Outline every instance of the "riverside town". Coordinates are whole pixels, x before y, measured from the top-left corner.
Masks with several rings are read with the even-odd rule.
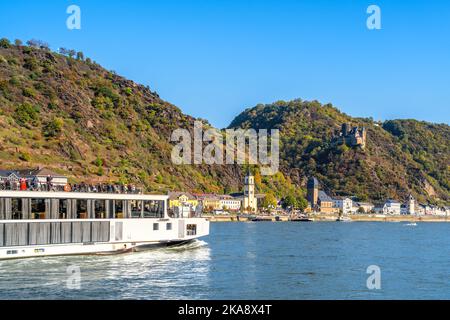
[[[450,214],[450,206],[439,206],[417,202],[413,195],[409,195],[406,199],[400,200],[390,199],[380,202],[359,201],[356,197],[331,196],[321,189],[318,179],[314,177],[308,178],[307,185],[306,203],[292,201],[291,199],[269,199],[264,193],[258,193],[255,184],[255,178],[251,173],[244,178],[242,192],[226,194],[200,193],[181,191],[170,191],[167,195],[167,208],[170,215],[190,217],[202,216],[211,221],[302,221],[325,220],[349,221],[354,220],[372,220],[376,221],[402,219],[425,220],[447,219]],[[75,193],[132,194],[143,194],[143,189],[132,184],[126,185],[102,183],[69,183],[67,177],[45,168],[36,169],[0,170],[0,190],[21,191],[42,191]],[[0,217],[11,215],[12,219],[17,219],[27,210],[31,210],[31,217],[50,218],[50,206],[46,206],[44,201],[40,202],[33,201],[27,209],[22,199],[6,213],[8,198],[1,198],[0,203]]]

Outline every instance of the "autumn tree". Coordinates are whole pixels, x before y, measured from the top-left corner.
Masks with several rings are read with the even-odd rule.
[[[270,209],[276,208],[277,204],[277,200],[275,196],[271,193],[267,193],[269,194],[266,194],[262,201],[261,205],[264,209],[268,209],[270,212]]]

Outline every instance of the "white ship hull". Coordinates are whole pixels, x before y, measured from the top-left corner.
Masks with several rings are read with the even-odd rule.
[[[167,196],[147,195],[56,192],[0,191],[0,260],[48,256],[94,254],[114,254],[145,250],[159,246],[167,246],[185,243],[209,234],[209,220],[198,217],[169,216],[167,212]],[[84,208],[80,207],[81,202],[85,204]]]
[[[209,222],[203,218],[187,218],[185,219],[161,219],[157,220],[141,219],[128,219],[88,220],[82,221],[83,223],[96,222],[107,222],[110,224],[109,237],[109,241],[102,242],[92,241],[76,243],[14,246],[8,246],[0,247],[0,260],[5,259],[11,259],[50,256],[94,254],[117,254],[129,252],[146,250],[157,247],[183,244],[204,236],[209,235]],[[1,224],[34,223],[53,223],[53,225],[61,223],[61,220],[49,220],[44,222],[28,221],[1,221]],[[196,230],[195,234],[190,235],[186,227],[189,225],[196,225]],[[116,232],[116,223],[121,223],[121,232]],[[78,220],[64,220],[63,223],[77,222],[81,222]],[[154,224],[159,224],[159,230],[154,230]],[[167,224],[171,224],[171,230],[167,230]]]

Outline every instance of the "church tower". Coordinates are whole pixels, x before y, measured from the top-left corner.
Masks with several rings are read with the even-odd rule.
[[[307,201],[308,201],[311,208],[313,210],[317,207],[318,199],[319,185],[318,180],[314,177],[310,177],[307,183]]]
[[[408,214],[413,215],[415,214],[415,198],[414,198],[411,193],[408,198],[407,209]]]
[[[248,174],[245,178],[244,185],[243,211],[244,210],[245,212],[249,207],[252,211],[256,212],[257,210],[257,200],[255,194],[255,185],[254,176],[249,173]]]

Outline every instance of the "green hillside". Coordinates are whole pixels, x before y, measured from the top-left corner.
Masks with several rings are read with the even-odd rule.
[[[230,128],[279,128],[281,133],[281,170],[296,183],[304,186],[308,176],[315,175],[321,181],[323,189],[334,195],[356,196],[363,200],[380,200],[388,198],[405,199],[410,192],[421,201],[429,201],[433,203],[449,203],[450,196],[450,126],[443,124],[434,124],[412,120],[395,120],[377,124],[371,119],[353,118],[341,112],[330,104],[322,105],[316,101],[311,102],[299,100],[287,102],[282,101],[266,105],[260,105],[246,110],[236,117],[230,125]],[[364,126],[367,130],[367,145],[365,149],[330,143],[336,130],[340,129],[342,123],[348,123],[354,126]]]
[[[172,166],[170,156],[172,147],[169,141],[172,130],[179,127],[192,128],[195,119],[182,113],[177,107],[161,99],[147,87],[142,86],[106,70],[91,60],[66,56],[40,48],[10,45],[3,39],[0,46],[0,150],[1,168],[8,168],[45,166],[70,176],[73,181],[133,182],[143,185],[150,191],[182,189],[215,192],[220,192],[226,186],[237,191],[239,187],[239,168],[212,168],[205,166]]]

